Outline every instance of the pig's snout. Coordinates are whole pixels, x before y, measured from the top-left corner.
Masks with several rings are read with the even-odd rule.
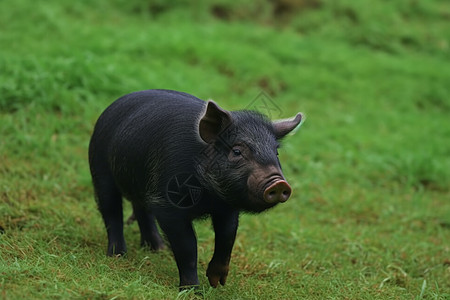
[[[289,199],[290,196],[292,191],[291,188],[288,183],[284,180],[279,180],[274,183],[267,188],[264,192],[264,201],[268,203],[272,203],[285,202]]]

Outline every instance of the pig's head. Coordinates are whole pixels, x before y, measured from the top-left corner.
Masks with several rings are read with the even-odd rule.
[[[293,191],[283,175],[278,157],[278,149],[280,145],[280,140],[300,125],[303,116],[300,112],[292,119],[283,120],[272,122],[262,115],[253,111],[226,111],[212,101],[208,101],[205,112],[199,122],[199,134],[202,140],[208,144],[200,158],[197,170],[206,187],[234,206],[250,212],[259,212],[272,207],[279,203],[287,201]]]

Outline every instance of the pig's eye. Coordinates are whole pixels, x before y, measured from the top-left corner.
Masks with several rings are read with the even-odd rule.
[[[241,152],[240,149],[236,148],[233,148],[232,151],[234,156],[241,156]]]

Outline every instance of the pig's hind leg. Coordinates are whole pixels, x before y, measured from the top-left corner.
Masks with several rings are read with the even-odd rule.
[[[113,177],[107,172],[102,172],[102,174],[96,174],[93,177],[93,181],[95,189],[96,198],[99,210],[103,218],[107,232],[108,238],[107,256],[122,255],[126,253],[126,245],[123,233],[123,219],[122,196],[114,181]]]
[[[133,212],[134,216],[138,223],[141,235],[141,246],[146,247],[150,247],[150,249],[156,251],[165,248],[164,242],[159,233],[153,213],[148,209],[146,209],[144,205],[140,205],[138,201],[132,201],[133,207]]]

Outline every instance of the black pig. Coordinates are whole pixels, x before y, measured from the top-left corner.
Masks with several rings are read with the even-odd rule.
[[[215,288],[219,282],[224,285],[227,278],[231,253],[238,225],[239,211],[261,212],[287,200],[291,194],[291,188],[283,176],[277,154],[280,140],[300,124],[303,115],[299,113],[292,119],[272,122],[259,113],[251,111],[226,111],[212,101],[205,102],[189,94],[166,90],[147,90],[123,96],[108,107],[97,121],[89,146],[89,161],[97,203],[106,227],[108,238],[107,255],[125,254],[126,248],[123,232],[122,196],[131,201],[141,234],[141,244],[157,250],[165,247],[155,222],[156,218],[170,244],[179,270],[180,288],[199,285],[197,273],[197,245],[192,220],[207,214],[211,215],[215,234],[215,250],[206,272],[210,284]]]

